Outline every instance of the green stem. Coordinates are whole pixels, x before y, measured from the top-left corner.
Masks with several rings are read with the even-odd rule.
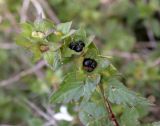
[[[112,122],[114,126],[120,126],[113,112],[110,104],[107,98],[105,97],[103,85],[102,84],[98,84],[100,90],[103,100],[104,104],[106,109],[109,114],[109,118]]]

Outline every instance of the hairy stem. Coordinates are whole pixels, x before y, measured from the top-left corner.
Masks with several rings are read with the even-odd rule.
[[[104,93],[104,89],[102,84],[100,84],[98,85],[103,99],[104,104],[106,109],[109,114],[109,118],[112,122],[114,126],[120,126],[113,112],[110,104],[108,100],[105,96]]]

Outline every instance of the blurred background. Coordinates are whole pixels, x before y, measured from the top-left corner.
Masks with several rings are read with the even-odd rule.
[[[57,88],[57,84],[61,82],[63,73],[60,70],[53,73],[50,69],[46,67],[44,61],[33,62],[31,53],[17,46],[14,40],[16,36],[20,31],[20,23],[27,21],[34,21],[39,14],[41,13],[43,17],[49,18],[57,24],[61,22],[73,21],[73,28],[77,28],[83,25],[86,29],[88,34],[92,34],[96,36],[94,42],[100,48],[102,55],[113,56],[112,62],[123,76],[122,82],[129,88],[139,93],[156,105],[140,113],[142,114],[141,122],[147,123],[160,120],[160,0],[0,0],[0,126],[78,126],[82,126],[77,117],[76,112],[76,107],[72,104],[66,105],[58,104],[60,105],[49,104],[49,97],[54,89]],[[116,113],[121,113],[118,108],[113,108]]]

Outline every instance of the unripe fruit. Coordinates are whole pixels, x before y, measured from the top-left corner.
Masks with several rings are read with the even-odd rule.
[[[80,41],[75,42],[71,42],[69,45],[69,47],[72,51],[73,50],[77,52],[81,52],[85,46],[84,42],[80,40]]]
[[[42,53],[48,51],[49,50],[49,46],[44,44],[41,44],[39,47],[39,48]]]
[[[97,66],[97,62],[93,59],[89,58],[85,58],[83,62],[83,68],[88,72],[92,72]]]
[[[45,37],[45,34],[42,32],[37,31],[33,31],[32,33],[32,37],[36,38],[40,38],[41,39]]]

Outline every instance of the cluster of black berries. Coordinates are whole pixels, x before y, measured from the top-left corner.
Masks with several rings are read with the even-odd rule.
[[[97,62],[93,59],[89,58],[85,58],[83,61],[83,66],[84,70],[86,70],[88,72],[92,72],[97,66]],[[77,52],[81,52],[85,46],[85,43],[83,41],[79,40],[80,41],[72,42],[70,43],[69,46],[70,49],[76,51]]]
[[[84,70],[86,70],[88,72],[92,72],[97,66],[97,62],[93,59],[89,58],[85,58],[83,62],[83,66]]]
[[[76,42],[72,42],[69,44],[69,48],[72,50],[76,51],[77,52],[81,52],[85,46],[85,43],[82,41],[80,40]]]

